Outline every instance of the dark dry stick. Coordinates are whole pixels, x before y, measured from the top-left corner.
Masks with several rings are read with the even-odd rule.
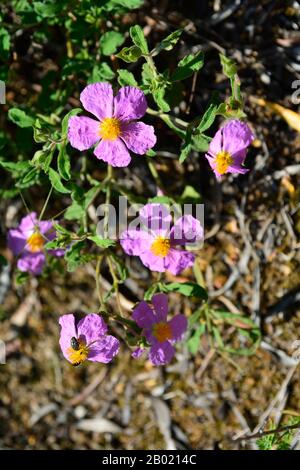
[[[267,435],[284,432],[295,429],[300,428],[300,423],[292,425],[280,427],[273,430],[265,431],[266,432],[259,431],[249,436],[240,437],[236,439],[232,439],[236,442],[238,442],[242,441],[256,438],[260,438],[266,435]]]

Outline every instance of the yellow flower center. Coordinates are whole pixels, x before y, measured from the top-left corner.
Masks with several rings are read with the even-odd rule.
[[[122,132],[121,129],[121,125],[120,121],[116,118],[105,118],[101,123],[99,133],[103,140],[109,140],[113,141],[114,140],[120,136]]]
[[[33,254],[42,250],[45,243],[45,240],[43,236],[38,232],[34,232],[27,240],[27,245],[29,249]]]
[[[162,322],[153,325],[153,329],[152,332],[156,339],[160,342],[163,342],[172,339],[172,333],[170,325],[164,322]]]
[[[150,250],[151,248],[151,251],[155,256],[164,257],[168,255],[170,248],[170,240],[162,237],[158,237],[152,244]]]
[[[221,151],[216,155],[215,164],[216,162],[216,166],[215,168],[218,173],[222,175],[226,173],[228,169],[229,166],[233,163],[233,159],[230,153],[226,151]]]
[[[88,355],[89,349],[81,340],[78,340],[78,345],[80,346],[76,350],[72,348],[73,347],[68,348],[67,353],[71,362],[72,362],[72,365],[76,366],[80,364],[86,360]]]

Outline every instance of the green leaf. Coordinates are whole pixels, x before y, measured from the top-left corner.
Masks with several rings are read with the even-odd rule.
[[[52,18],[56,16],[61,10],[61,6],[58,2],[53,3],[49,3],[44,0],[43,2],[39,1],[35,1],[33,4],[34,11],[40,16],[43,18]]]
[[[117,57],[128,63],[136,62],[142,55],[143,54],[140,48],[136,46],[133,46],[129,47],[125,47],[115,56]]]
[[[103,239],[96,235],[94,236],[92,236],[86,237],[90,240],[94,242],[97,246],[105,249],[111,246],[115,246],[116,245],[116,241],[108,239]]]
[[[234,61],[228,58],[224,55],[223,54],[219,54],[220,59],[222,67],[223,72],[227,77],[232,78],[237,72],[237,67]]]
[[[120,86],[124,86],[128,85],[136,87],[138,86],[137,80],[136,82],[134,75],[132,73],[125,69],[119,69],[118,72],[118,81],[120,85]]]
[[[204,55],[202,51],[200,51],[195,54],[191,54],[186,56],[179,62],[176,70],[171,77],[171,81],[180,81],[185,79],[192,75],[195,72],[200,70],[204,64]]]
[[[147,55],[149,52],[148,45],[146,40],[142,29],[139,25],[135,25],[130,28],[130,35],[134,44],[141,50],[144,55]]]
[[[153,97],[156,103],[160,109],[164,112],[168,112],[170,111],[170,107],[169,105],[164,98],[165,93],[165,89],[162,87],[152,92]]]
[[[94,257],[88,254],[82,254],[81,252],[85,245],[85,241],[79,241],[74,243],[73,244],[65,253],[64,258],[66,260],[67,264],[67,269],[69,272],[73,272],[79,266],[89,261]]]
[[[0,166],[9,171],[23,172],[31,168],[30,164],[28,161],[14,162],[9,162],[1,161],[0,159]]]
[[[10,37],[9,33],[5,28],[1,27],[0,28],[0,54],[2,59],[6,58],[10,55],[8,53],[10,49]]]
[[[211,103],[208,108],[205,112],[198,126],[197,125],[197,130],[201,133],[205,132],[206,130],[210,128],[214,121],[217,113],[218,108],[218,104],[216,103]]]
[[[71,167],[70,158],[68,154],[67,154],[65,142],[58,145],[58,147],[59,151],[57,159],[57,163],[58,169],[60,175],[63,179],[68,180],[72,177],[70,171]]]
[[[184,190],[179,199],[181,204],[185,204],[192,203],[194,204],[201,203],[202,199],[201,194],[193,187],[189,185],[188,185],[186,186],[185,186]]]
[[[193,136],[192,141],[194,149],[200,152],[207,152],[211,139],[210,137],[200,134]]]
[[[113,31],[108,31],[102,35],[99,42],[100,50],[101,51],[103,55],[109,56],[113,54],[117,51],[117,48],[123,44],[125,39],[123,35],[119,32]]]
[[[39,175],[39,171],[38,169],[34,167],[22,176],[22,177],[16,184],[17,187],[20,188],[26,188],[31,186],[37,182]]]
[[[35,119],[30,116],[27,115],[24,111],[17,108],[11,108],[8,112],[8,118],[17,125],[22,128],[31,127],[34,125]]]
[[[128,9],[133,9],[141,7],[144,2],[144,0],[110,0],[110,3],[115,5],[124,7]]]
[[[67,137],[68,127],[68,122],[70,117],[73,116],[78,115],[83,110],[80,108],[75,108],[73,109],[65,115],[62,121],[62,138],[63,138]]]
[[[186,132],[185,140],[182,146],[181,151],[179,158],[179,162],[182,163],[183,163],[188,156],[192,149],[192,137],[193,129],[191,125],[189,125]]]
[[[197,284],[190,282],[179,283],[175,282],[176,283],[163,284],[163,289],[167,292],[177,292],[182,294],[188,297],[197,297],[202,299],[206,301],[208,297],[206,292],[204,288],[203,288]]]
[[[115,74],[114,72],[109,65],[105,62],[101,62],[101,63],[94,66],[92,72],[91,76],[88,80],[88,84],[93,83],[95,83],[101,81],[110,81],[114,78]]]
[[[205,332],[206,328],[206,326],[203,322],[197,329],[187,342],[187,344],[188,348],[192,355],[196,355],[199,349],[201,337]]]
[[[151,53],[151,55],[155,55],[159,54],[162,50],[166,50],[168,51],[172,50],[178,41],[183,31],[183,29],[178,29],[169,35],[158,44]]]
[[[44,149],[36,151],[31,161],[31,164],[35,166],[36,168],[41,169],[42,169],[47,173],[53,157],[54,151],[54,149],[42,148]]]
[[[79,204],[75,202],[74,202],[70,205],[72,206],[69,206],[64,214],[64,219],[69,220],[80,220],[83,216],[85,212],[85,209]]]
[[[52,185],[58,192],[65,194],[70,193],[70,190],[65,187],[61,181],[61,179],[59,173],[54,170],[55,169],[49,168],[49,178]]]

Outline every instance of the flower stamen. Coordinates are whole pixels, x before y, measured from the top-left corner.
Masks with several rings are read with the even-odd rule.
[[[76,348],[78,348],[79,349],[75,349],[72,347],[68,348],[67,353],[71,362],[72,362],[72,365],[76,366],[80,364],[86,360],[89,352],[89,348],[84,342],[79,339],[78,338]]]
[[[152,333],[155,338],[160,342],[164,342],[168,340],[172,339],[172,332],[171,328],[169,324],[165,322],[160,322],[162,323],[157,323],[153,325]]]
[[[29,249],[32,253],[36,253],[41,251],[42,250],[45,243],[45,240],[43,236],[38,232],[34,232],[27,240],[27,245]]]
[[[121,123],[118,118],[111,117],[113,118],[106,118],[101,122],[100,127],[99,134],[102,139],[107,140],[113,141],[119,137],[121,137],[120,136],[122,132],[121,127]]]
[[[152,253],[156,256],[163,257],[167,256],[170,250],[170,240],[166,238],[162,237],[158,237],[151,245],[150,249]]]
[[[230,153],[226,151],[221,151],[216,155],[215,162],[215,170],[221,175],[225,174],[227,171],[229,166],[233,163],[233,159]]]

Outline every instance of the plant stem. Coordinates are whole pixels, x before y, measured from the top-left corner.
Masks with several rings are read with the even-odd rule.
[[[113,280],[113,287],[116,295],[116,299],[118,310],[121,318],[122,316],[123,318],[123,313],[120,301],[119,294],[119,282],[114,269],[113,263],[109,255],[107,258],[107,262],[109,269],[111,275]]]
[[[300,423],[298,423],[296,424],[287,426],[283,426],[275,429],[273,430],[264,431],[260,431],[251,435],[245,436],[240,437],[236,439],[232,439],[236,442],[239,442],[245,440],[246,440],[263,437],[263,436],[278,433],[285,432],[291,430],[296,429],[300,427]]]
[[[103,258],[103,255],[100,255],[98,258],[96,266],[95,274],[96,282],[96,287],[100,305],[100,309],[98,310],[104,310],[106,313],[106,308],[103,297],[100,284],[100,274],[101,266]]]

